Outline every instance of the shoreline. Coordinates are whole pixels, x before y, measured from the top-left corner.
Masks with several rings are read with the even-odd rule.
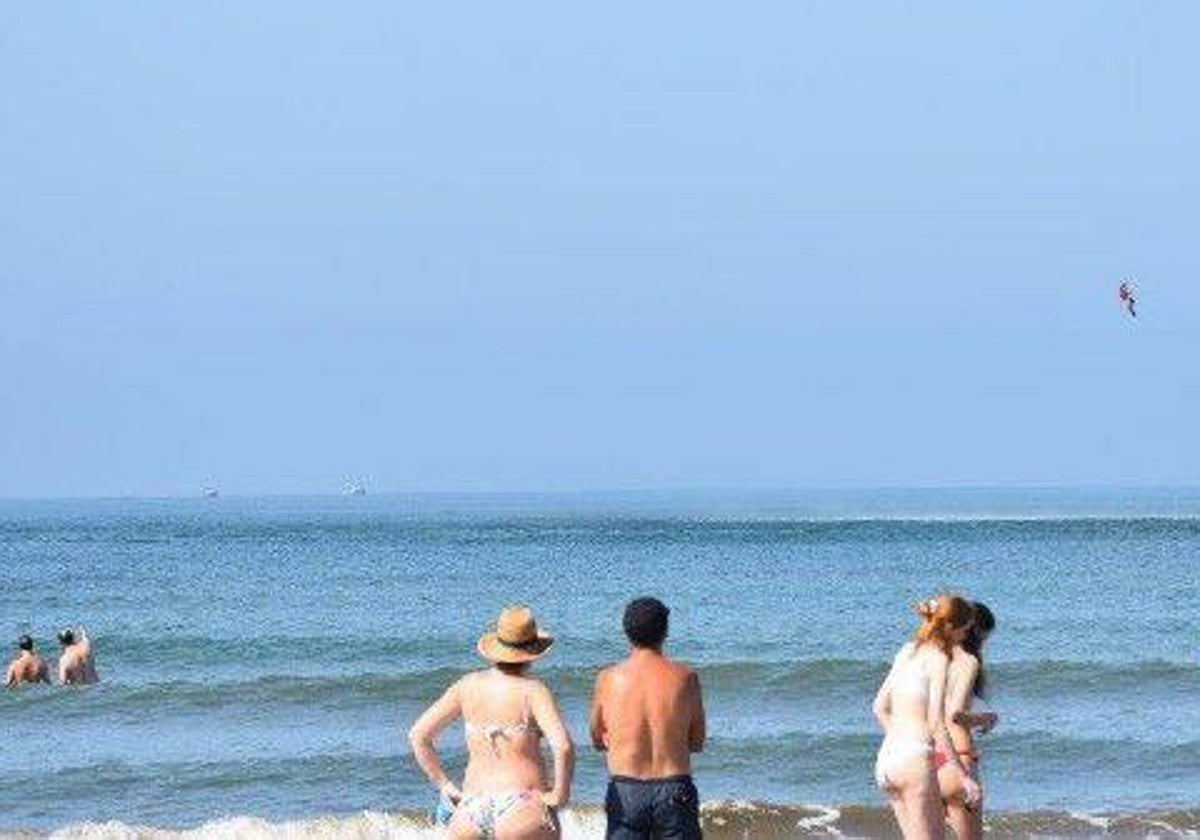
[[[368,837],[386,837],[401,840],[441,837],[426,812],[413,810],[371,811],[344,814],[332,813],[275,820],[249,815],[222,817],[189,827],[157,827],[116,821],[75,823],[52,829],[0,828],[0,840],[118,840],[200,840],[232,837],[268,840],[292,840],[297,837],[337,840]],[[716,799],[702,804],[702,819],[706,837],[715,840],[742,838],[769,840],[815,836],[883,838],[895,835],[894,818],[887,806],[791,804]],[[1200,831],[1200,803],[1189,807],[1145,811],[1084,813],[1067,810],[999,811],[987,814],[985,824],[990,837],[1143,837],[1164,833],[1185,834]],[[567,809],[561,814],[564,840],[586,840],[603,837],[604,816],[601,804],[585,803]]]

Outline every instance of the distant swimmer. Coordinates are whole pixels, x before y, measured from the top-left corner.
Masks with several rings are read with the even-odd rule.
[[[59,663],[59,681],[65,685],[83,685],[97,683],[99,679],[95,666],[93,648],[85,629],[81,627],[77,632],[69,627],[58,634],[59,641],[63,648]]]
[[[1135,291],[1131,283],[1127,280],[1123,280],[1118,289],[1118,297],[1121,303],[1132,317],[1137,317],[1136,307],[1137,303],[1136,298]]]
[[[50,682],[47,665],[42,657],[36,652],[33,639],[28,635],[22,635],[18,640],[17,644],[19,653],[8,668],[6,683],[7,687],[14,687],[25,684],[46,683]]]

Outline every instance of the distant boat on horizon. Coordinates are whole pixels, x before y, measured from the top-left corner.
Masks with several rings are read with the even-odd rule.
[[[219,488],[212,486],[207,486],[202,489],[202,496],[207,499],[217,499],[219,496]]]
[[[347,482],[343,485],[342,494],[348,496],[366,496],[366,490],[363,484],[358,482]]]

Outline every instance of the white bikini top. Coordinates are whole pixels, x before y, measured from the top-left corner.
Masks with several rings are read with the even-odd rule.
[[[475,737],[485,739],[489,744],[494,754],[499,752],[499,741],[504,740],[510,740],[515,737],[527,733],[541,734],[536,722],[529,720],[521,722],[506,724],[499,724],[491,722],[477,724],[468,721],[464,723],[465,734],[468,738]]]
[[[477,723],[464,719],[464,731],[468,738],[474,737],[486,739],[489,743],[493,752],[498,752],[500,740],[510,740],[515,737],[528,733],[534,733],[540,735],[541,731],[536,722],[529,707],[528,695],[523,702],[523,719],[517,722],[503,724],[492,721]]]

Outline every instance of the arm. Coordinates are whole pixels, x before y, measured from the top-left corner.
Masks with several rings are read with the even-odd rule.
[[[688,681],[689,693],[691,697],[692,714],[688,730],[688,742],[690,751],[694,753],[702,752],[705,744],[706,736],[706,718],[700,681],[697,673],[693,672],[689,676]]]
[[[560,808],[569,800],[575,764],[575,750],[573,741],[551,692],[544,684],[539,684],[532,697],[531,710],[536,721],[552,751],[554,760],[554,780],[552,789],[542,797],[547,807]]]
[[[967,728],[976,729],[985,734],[991,731],[999,721],[998,715],[994,712],[989,711],[983,712],[975,712],[959,711],[951,719],[956,723]]]
[[[461,799],[461,794],[446,773],[435,748],[434,742],[442,730],[462,714],[460,691],[461,680],[453,685],[418,718],[409,731],[409,739],[416,762],[433,784],[455,802]]]
[[[605,684],[607,680],[607,671],[601,671],[597,678],[590,715],[590,737],[595,750],[603,752],[607,750],[607,731],[604,720],[603,709],[603,697],[605,693]]]
[[[16,668],[16,662],[10,664],[7,670],[6,681],[6,687],[13,687],[17,685]]]
[[[961,725],[959,716],[969,714],[970,692],[974,685],[979,671],[978,661],[971,657],[964,657],[960,666],[961,671],[946,694],[944,712],[945,720]]]
[[[890,723],[891,708],[890,697],[895,663],[894,661],[878,691],[872,705],[872,710],[881,728],[887,733]]]
[[[70,676],[70,672],[71,668],[68,653],[60,657],[58,670],[60,683],[66,685],[71,683]]]
[[[947,696],[945,716],[947,720],[967,729],[978,729],[984,733],[988,732],[998,723],[998,716],[993,712],[974,713],[970,710],[971,696],[980,670],[978,660],[970,656],[963,665],[961,678]]]

